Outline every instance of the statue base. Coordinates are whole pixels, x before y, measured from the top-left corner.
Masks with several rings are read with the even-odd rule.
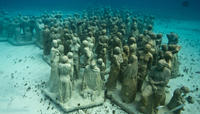
[[[128,104],[123,102],[120,96],[121,84],[118,83],[116,89],[112,91],[108,91],[106,95],[107,98],[111,100],[111,102],[112,102],[118,106],[123,110],[129,114],[143,114],[136,109],[139,107],[139,103],[141,99],[141,93],[137,93],[134,102]],[[172,114],[174,113],[170,113],[168,109],[166,108],[168,107],[165,107],[161,108],[158,112],[158,114],[162,114],[166,113],[168,114]],[[166,93],[166,103],[168,103],[170,99],[169,96],[170,96],[169,93]]]
[[[35,43],[35,40],[34,39],[30,41],[17,41],[13,38],[9,38],[11,39],[8,39],[8,42],[13,45],[16,46],[30,45]]]
[[[0,42],[7,41],[8,38],[3,36],[0,36]]]
[[[36,41],[35,43],[37,47],[40,47],[38,48],[43,49],[43,44],[39,43],[41,42]]]
[[[42,57],[45,62],[49,65],[51,64],[50,59],[50,55],[43,55],[43,57]]]
[[[96,99],[92,101],[90,98],[84,98],[80,95],[81,87],[81,82],[82,82],[81,80],[77,80],[76,82],[75,80],[75,87],[74,85],[75,89],[73,90],[72,91],[72,96],[70,100],[65,103],[62,103],[58,100],[57,95],[58,92],[53,93],[51,92],[47,89],[43,89],[42,91],[46,97],[47,96],[53,103],[57,104],[60,109],[67,113],[70,112],[75,111],[81,109],[85,109],[94,107],[102,105],[104,102],[104,91],[102,91],[100,95],[96,97]]]

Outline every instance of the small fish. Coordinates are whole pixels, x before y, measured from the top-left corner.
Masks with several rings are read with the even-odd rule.
[[[158,110],[159,110],[165,107],[166,106],[162,106],[162,105],[155,108]]]
[[[169,114],[170,113],[178,110],[185,106],[185,104],[182,104],[174,108],[169,111],[164,113],[165,114]]]
[[[200,74],[200,71],[196,71],[195,73]]]
[[[189,7],[189,1],[185,0],[187,1],[183,1],[182,4],[183,7]]]

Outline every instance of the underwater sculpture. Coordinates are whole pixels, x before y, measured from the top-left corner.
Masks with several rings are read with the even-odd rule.
[[[58,45],[59,45],[57,40],[53,40],[53,46],[51,50],[51,54],[50,58],[51,62],[51,71],[50,78],[47,84],[48,87],[51,92],[58,92],[58,88],[59,76],[58,65],[59,67],[60,56],[61,56],[59,51],[58,49]]]
[[[73,54],[74,68],[74,74],[73,74],[75,79],[78,79],[80,76],[79,72],[80,70],[80,62],[79,58],[80,46],[80,39],[77,37],[73,37],[72,43],[70,45],[70,50]]]
[[[123,49],[122,55],[123,61],[120,65],[120,71],[119,75],[118,80],[122,82],[124,77],[123,76],[124,70],[125,72],[127,65],[128,67],[129,57],[130,56],[129,53],[130,53],[129,48],[128,46],[124,46]]]
[[[111,65],[111,69],[109,75],[108,82],[107,80],[106,86],[108,90],[114,90],[116,88],[118,77],[120,70],[120,65],[123,61],[122,55],[121,53],[121,49],[119,47],[115,47],[113,51],[112,61],[110,62],[112,62]]]
[[[99,96],[102,90],[102,85],[103,85],[100,72],[100,69],[99,69],[94,61],[91,61],[93,62],[89,65],[87,65],[84,71],[83,78],[82,86],[82,90],[81,94],[82,94],[84,98],[88,98],[89,97],[92,101],[96,99],[96,96]]]
[[[61,61],[61,63],[59,63],[59,67],[58,68],[59,72],[59,76],[60,82],[58,83],[59,85],[59,96],[58,100],[59,99],[61,103],[66,103],[71,98],[72,94],[72,86],[71,77],[70,75],[72,71],[73,66],[71,65],[69,61],[70,61],[67,56],[62,56]]]
[[[43,41],[44,43],[43,39],[44,41],[43,36],[43,31],[44,27],[47,28],[47,25],[45,26],[41,19],[37,19],[39,20],[36,20],[35,28],[36,34],[35,32],[36,41],[36,45],[40,47],[41,48],[43,48]]]
[[[177,44],[178,43],[178,39],[179,39],[178,35],[174,33],[169,33],[171,34],[167,34],[168,42],[168,44]]]
[[[106,29],[103,29],[101,33],[103,35],[100,35],[98,39],[98,43],[96,48],[97,58],[102,58],[105,65],[106,65],[107,61],[106,63],[107,57],[106,59],[107,52],[108,48],[107,50],[108,46],[108,39],[109,39],[107,35],[106,34]]]
[[[50,54],[51,44],[52,40],[50,38],[50,31],[47,25],[45,25],[43,30],[42,33],[43,37],[42,35],[43,41],[43,54],[45,55],[49,55]]]
[[[5,12],[7,11],[2,11],[0,14],[0,41],[6,41],[10,38],[13,38],[15,33],[16,22],[17,22],[14,18],[8,15],[9,14]]]
[[[19,15],[18,17],[12,19],[14,23],[10,25],[10,29],[6,30],[10,33],[8,35],[10,36],[8,40],[11,44],[16,45],[24,45],[31,44],[35,43],[35,35],[36,33],[34,32],[36,28],[36,20],[34,16],[30,17],[31,16],[23,16]]]
[[[93,52],[92,53],[91,48],[89,46],[90,43],[86,40],[84,40],[83,43],[83,53],[82,51],[83,55],[81,56],[82,60],[81,63],[83,66],[84,67],[90,64],[91,60],[92,62]]]
[[[160,105],[164,105],[165,103],[166,96],[165,93],[165,88],[171,76],[171,72],[168,68],[168,64],[165,62],[167,61],[160,59],[157,66],[153,67],[149,74],[149,80],[146,85],[145,84],[142,90],[142,94],[140,110],[141,112],[145,113],[149,112],[150,114],[152,113],[156,113],[156,107]]]
[[[138,69],[138,86],[137,86],[139,91],[141,90],[143,83],[147,75],[149,70],[151,69],[153,60],[153,56],[150,52],[151,46],[148,44],[146,44],[144,50],[140,51],[138,51],[138,60],[139,64]]]
[[[176,88],[178,89],[174,90],[173,96],[170,101],[167,105],[167,106],[170,110],[175,108],[179,106],[183,106],[182,107],[174,111],[175,114],[181,114],[181,110],[185,109],[183,107],[185,103],[185,100],[183,96],[182,95],[184,91],[180,88]]]
[[[97,65],[100,70],[101,79],[105,81],[105,76],[104,78],[105,74],[106,67],[103,61],[103,59],[99,58],[97,61]]]
[[[65,18],[58,16],[56,18],[54,14],[42,17],[42,23],[44,23],[44,27],[42,31],[43,35],[44,56],[51,60],[51,74],[46,88],[42,91],[66,112],[96,106],[103,104],[105,96],[124,110],[129,113],[137,113],[138,111],[137,107],[139,106],[140,111],[156,113],[157,111],[156,107],[160,105],[165,105],[164,103],[166,95],[165,88],[168,82],[171,77],[171,73],[174,69],[178,68],[177,63],[178,59],[174,59],[181,47],[177,45],[176,35],[172,34],[168,35],[170,44],[161,44],[163,34],[157,33],[159,34],[153,33],[153,17],[144,16],[138,17],[128,12],[121,10],[117,11],[109,9],[105,9],[101,11],[89,9],[82,14],[75,14],[72,16]],[[142,101],[142,105],[138,103]],[[152,97],[155,100],[151,100]]]
[[[173,54],[172,61],[172,78],[174,78],[178,76],[179,74],[179,67],[178,54],[179,50],[180,52],[181,46],[178,45],[179,37],[178,35],[174,33],[169,33],[171,34],[167,34],[168,42],[167,50],[171,52]]]
[[[133,102],[136,96],[137,88],[137,79],[138,67],[138,63],[137,56],[133,54],[132,54],[129,59],[129,62],[125,69],[124,73],[123,74],[124,78],[123,76],[122,86],[120,94],[121,94],[122,101],[126,103],[130,103]]]

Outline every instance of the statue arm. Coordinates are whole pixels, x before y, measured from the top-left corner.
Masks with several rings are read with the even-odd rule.
[[[148,64],[148,69],[151,69],[153,60],[153,57],[151,53],[150,56]]]
[[[151,77],[153,76],[149,76],[149,81],[151,85],[167,85],[167,82],[169,82],[165,80],[163,81],[156,81]]]

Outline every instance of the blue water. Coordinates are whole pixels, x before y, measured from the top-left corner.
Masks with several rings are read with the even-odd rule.
[[[199,15],[200,7],[200,0],[0,0],[0,9],[14,10],[25,11],[29,10],[34,11],[38,11],[47,9],[52,10],[82,10],[88,7],[107,6],[113,7],[114,8],[125,8],[134,9],[134,10],[161,16],[171,17],[175,18],[194,19],[200,19],[200,13]],[[186,7],[183,6],[181,2],[188,1],[189,5]]]

